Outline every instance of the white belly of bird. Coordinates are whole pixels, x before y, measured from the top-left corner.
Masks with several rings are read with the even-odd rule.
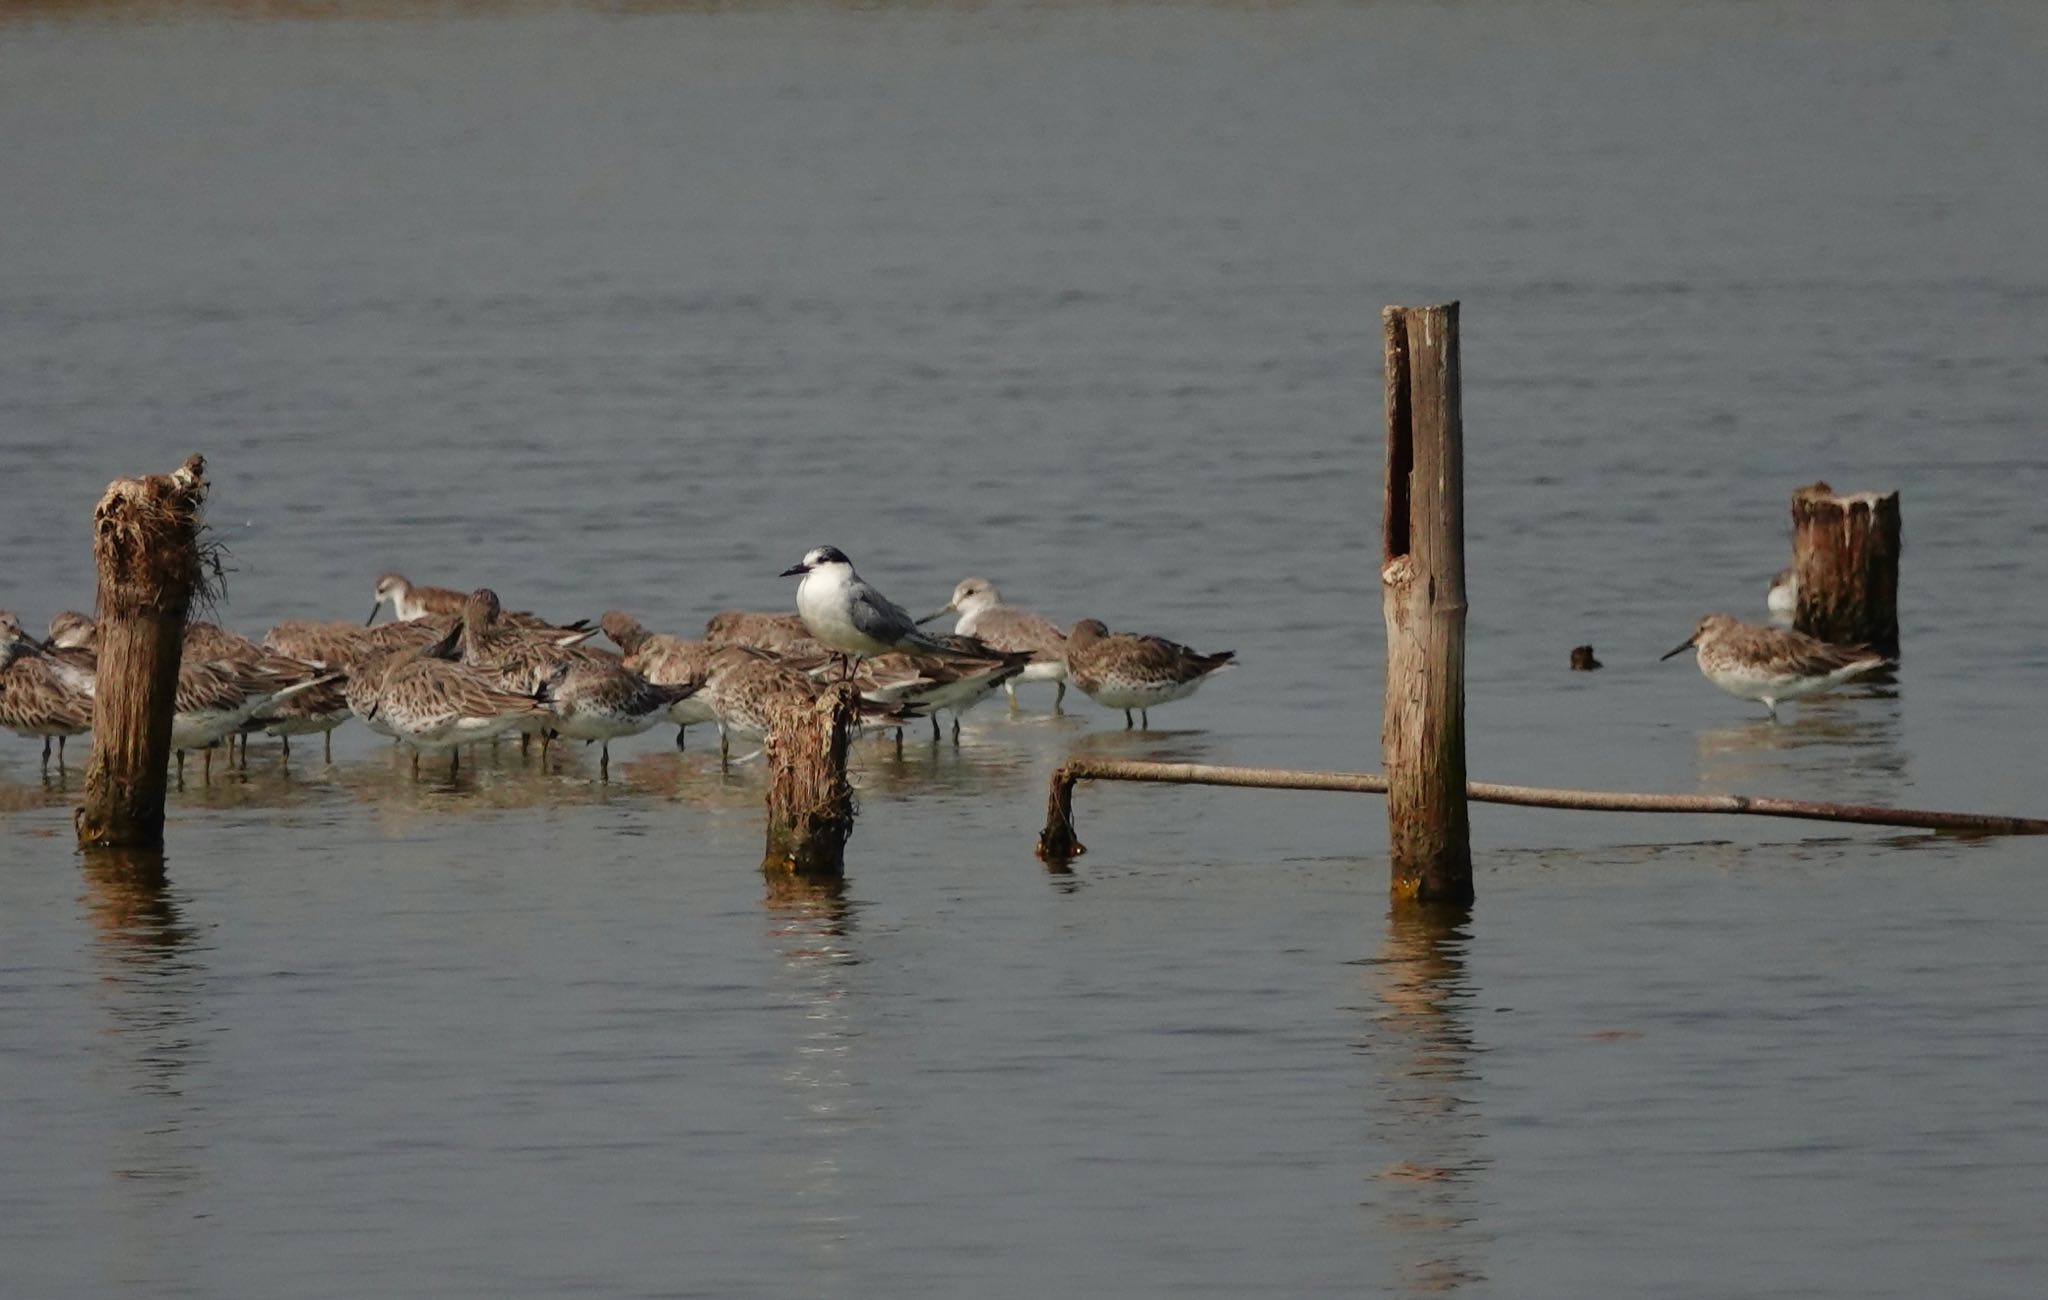
[[[171,747],[175,750],[197,750],[212,746],[240,728],[256,712],[262,701],[235,710],[182,712],[174,714],[171,735]]]
[[[1064,681],[1068,679],[1068,669],[1064,660],[1051,660],[1030,663],[1015,680],[1025,682]]]
[[[701,689],[698,693],[672,704],[667,711],[668,721],[681,726],[708,724],[715,721],[717,715]]]
[[[807,577],[797,590],[798,613],[813,636],[834,649],[862,656],[879,655],[893,649],[893,645],[877,641],[859,630],[849,618],[844,590],[822,578]]]
[[[1742,665],[1718,667],[1704,673],[1717,687],[1740,698],[1758,701],[1785,701],[1818,694],[1868,670],[1870,665],[1857,662],[1824,675],[1801,675]]]
[[[400,723],[397,734],[404,740],[418,748],[435,750],[452,748],[482,742],[504,734],[516,726],[518,719],[513,716],[474,717],[457,715],[440,715],[434,718],[414,723]]]
[[[924,690],[912,690],[907,696],[934,711],[941,710],[963,712],[994,692],[1001,683],[1001,672],[992,671],[966,677],[954,682]]]

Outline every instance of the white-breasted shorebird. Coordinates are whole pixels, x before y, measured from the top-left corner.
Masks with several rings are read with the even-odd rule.
[[[1694,648],[1701,673],[1717,687],[1737,697],[1763,702],[1772,719],[1777,717],[1777,702],[1819,694],[1856,677],[1894,666],[1896,661],[1867,647],[1834,645],[1797,631],[1744,624],[1724,613],[1704,615],[1689,638],[1661,657],[1666,660]]]
[[[1068,674],[1065,652],[1066,636],[1051,621],[1030,610],[1004,605],[994,584],[985,578],[969,577],[958,583],[948,605],[918,621],[923,626],[950,612],[957,613],[956,634],[974,637],[996,651],[1030,654],[1031,658],[1020,674],[1003,684],[1013,710],[1017,705],[1016,686],[1019,682],[1052,681],[1057,686],[1053,712],[1061,712]]]

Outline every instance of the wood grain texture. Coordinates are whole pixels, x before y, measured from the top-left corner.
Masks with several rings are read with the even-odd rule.
[[[1383,530],[1383,614],[1388,638],[1382,740],[1387,779],[1391,890],[1398,900],[1463,902],[1473,897],[1464,735],[1464,651],[1466,612],[1462,510],[1463,489],[1458,304],[1437,306],[1385,308],[1387,456]]]
[[[199,540],[206,489],[203,459],[195,455],[174,473],[112,482],[93,513],[94,551],[98,577],[97,616],[98,660],[92,756],[87,772],[85,800],[74,816],[81,846],[154,847],[162,845],[165,791],[184,630],[193,597],[204,591],[204,561]]]
[[[1897,586],[1902,539],[1899,492],[1837,494],[1823,481],[1796,490],[1791,503],[1794,538],[1794,571],[1798,584],[1793,627],[1824,642],[1868,646],[1895,660],[1900,652],[1897,607]]]

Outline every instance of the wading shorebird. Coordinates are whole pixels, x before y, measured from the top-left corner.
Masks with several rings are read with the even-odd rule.
[[[624,665],[658,686],[692,686],[693,691],[672,703],[667,712],[668,720],[677,725],[676,749],[684,749],[687,726],[718,722],[716,713],[701,689],[708,678],[712,662],[722,650],[755,653],[739,643],[723,646],[652,631],[621,610],[610,610],[600,618],[600,628],[622,650]]]
[[[1124,711],[1127,730],[1132,726],[1131,710],[1137,709],[1144,726],[1149,727],[1149,708],[1189,696],[1210,676],[1234,663],[1234,650],[1203,655],[1182,644],[1154,636],[1110,632],[1101,620],[1089,619],[1076,623],[1067,635],[1066,653],[1070,682],[1101,705]]]
[[[703,641],[711,646],[744,645],[788,658],[828,657],[837,652],[811,635],[800,616],[791,613],[727,610],[713,615],[707,622]]]
[[[447,588],[412,584],[401,574],[387,573],[378,577],[375,588],[375,604],[364,626],[372,625],[385,604],[390,603],[398,621],[459,618],[469,598],[468,594]],[[582,640],[596,635],[597,630],[581,619],[566,625],[553,624],[528,611],[501,611],[497,618],[507,626],[548,632],[579,633]]]
[[[60,770],[65,766],[64,743],[68,737],[83,734],[91,729],[94,707],[93,695],[64,678],[9,612],[0,611],[0,726],[43,741],[42,763],[46,771],[51,751],[51,740],[55,738]]]
[[[1065,634],[1044,617],[1026,609],[1003,605],[996,587],[985,578],[971,577],[960,581],[947,605],[918,621],[922,627],[950,612],[959,614],[954,633],[974,637],[996,651],[1030,654],[1030,660],[1019,675],[1003,684],[1013,710],[1017,708],[1016,686],[1019,682],[1052,681],[1057,686],[1053,712],[1060,713],[1068,677]]]
[[[783,571],[781,576],[803,576],[796,595],[797,612],[812,636],[848,659],[850,672],[852,660],[902,649],[953,658],[960,651],[920,631],[914,619],[857,574],[847,557],[834,546],[819,546],[807,552],[800,562]]]
[[[1896,661],[1864,646],[1835,646],[1803,633],[1741,623],[1727,614],[1704,615],[1689,638],[1660,658],[1667,660],[1693,647],[1701,673],[1713,684],[1736,697],[1763,702],[1771,718],[1777,719],[1777,702],[1819,694],[1845,682],[1877,670],[1895,666]]]
[[[531,696],[498,689],[484,674],[463,664],[426,656],[403,658],[383,672],[375,698],[364,715],[366,722],[379,723],[413,749],[412,768],[417,776],[421,751],[448,751],[451,777],[459,771],[459,747],[491,739],[548,715],[547,684]]]

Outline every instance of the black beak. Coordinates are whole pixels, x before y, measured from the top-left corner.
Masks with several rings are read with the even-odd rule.
[[[371,613],[365,623],[365,627],[373,624],[383,605],[383,601],[380,599],[377,604],[373,606]]]
[[[1660,662],[1671,658],[1694,646],[1696,638],[1689,638],[1672,650],[1660,657]]]
[[[926,625],[942,617],[953,610],[953,606],[949,605],[916,620],[918,626]]]
[[[806,574],[809,570],[809,566],[803,563],[799,563],[781,572],[780,576],[786,577]]]

